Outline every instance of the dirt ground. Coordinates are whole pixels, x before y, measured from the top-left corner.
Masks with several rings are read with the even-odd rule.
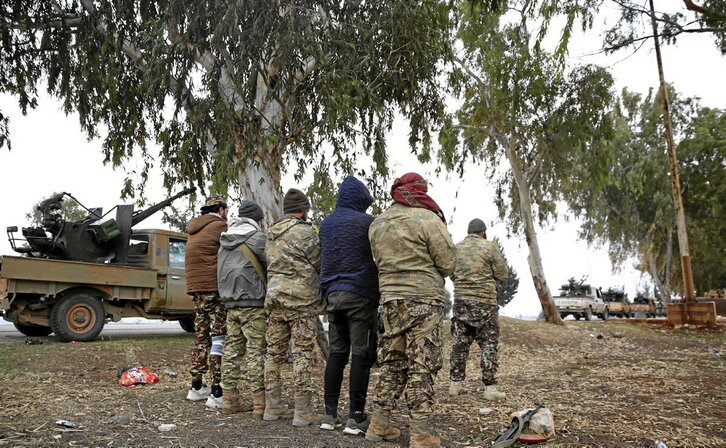
[[[477,398],[482,389],[478,368],[478,349],[472,350],[466,382],[470,393],[456,398],[448,397],[448,361],[436,380],[438,405],[433,427],[448,447],[484,447],[509,424],[509,414],[541,400],[554,413],[557,435],[542,447],[653,447],[655,439],[665,442],[668,447],[726,447],[726,390],[724,386],[726,351],[726,325],[710,332],[691,329],[669,330],[658,325],[617,322],[569,322],[563,327],[503,318],[500,351],[500,389],[509,393],[505,401],[487,404]],[[0,446],[77,446],[250,447],[254,446],[357,447],[375,446],[362,438],[311,428],[293,428],[288,421],[264,422],[253,420],[249,414],[228,416],[204,409],[203,403],[187,403],[184,398],[188,384],[186,361],[192,342],[192,336],[157,336],[142,339],[120,338],[83,344],[63,344],[46,337],[42,345],[13,344],[0,347]],[[115,379],[118,367],[143,364],[161,376],[160,384],[122,388]],[[400,428],[408,428],[404,402],[400,401],[393,419]],[[130,424],[109,423],[114,415],[128,415]],[[53,423],[61,418],[79,425],[71,430]],[[171,432],[161,432],[156,428],[164,422],[178,425]],[[399,441],[382,446],[407,446],[408,430]],[[479,408],[492,407],[493,413],[480,415]],[[166,369],[180,373],[176,378],[162,373]],[[315,375],[322,385],[322,364]],[[450,341],[446,342],[445,359],[450,351]]]

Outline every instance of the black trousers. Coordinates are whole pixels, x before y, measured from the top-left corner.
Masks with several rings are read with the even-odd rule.
[[[376,360],[377,338],[377,303],[364,297],[348,291],[334,291],[327,296],[327,314],[329,325],[330,354],[326,366],[324,391],[325,411],[327,415],[337,415],[337,411],[345,367],[351,357],[351,365],[349,382],[350,416],[357,412],[364,412],[371,368]]]

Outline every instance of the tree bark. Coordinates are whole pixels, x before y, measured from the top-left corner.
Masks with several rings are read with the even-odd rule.
[[[654,283],[656,288],[660,291],[661,296],[665,303],[670,303],[671,299],[669,289],[663,284],[658,273],[657,265],[654,258],[652,254],[647,255],[648,270]]]
[[[517,158],[514,148],[515,142],[511,141],[505,147],[507,157],[510,163],[519,195],[520,205],[519,210],[524,226],[525,236],[529,250],[528,262],[533,282],[547,322],[560,325],[563,323],[550,292],[544,273],[531,207],[531,198],[529,188],[523,171]]]

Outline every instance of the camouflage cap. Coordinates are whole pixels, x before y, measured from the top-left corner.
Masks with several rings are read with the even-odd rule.
[[[227,202],[227,200],[226,196],[218,194],[215,194],[208,197],[205,202],[204,207],[209,207],[222,205],[226,206]]]

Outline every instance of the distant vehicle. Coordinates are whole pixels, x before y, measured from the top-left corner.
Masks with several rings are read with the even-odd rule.
[[[614,316],[624,318],[633,317],[630,304],[625,293],[610,287],[609,289],[600,293],[606,305],[609,316]]]
[[[663,302],[653,297],[647,297],[643,294],[639,294],[634,298],[634,302],[631,306],[631,313],[634,317],[641,318],[647,318],[664,317],[666,314],[666,309]]]
[[[585,279],[578,281],[573,278],[568,279],[568,283],[561,286],[559,297],[555,297],[555,303],[560,314],[563,319],[571,313],[576,320],[583,318],[587,321],[591,320],[593,316],[597,316],[606,321],[608,317],[608,310],[601,296],[600,290],[584,283]]]
[[[117,205],[116,219],[105,219],[100,208],[88,209],[89,215],[79,222],[67,222],[60,214],[60,205],[66,193],[56,195],[41,203],[42,226],[21,229],[27,245],[18,247],[17,242],[22,240],[14,237],[17,227],[8,227],[8,235],[12,248],[25,256],[0,256],[0,314],[6,320],[12,322],[21,333],[30,336],[45,336],[53,333],[61,341],[91,341],[97,337],[107,320],[117,321],[126,317],[141,317],[151,319],[178,320],[185,331],[194,331],[194,306],[192,298],[186,294],[185,265],[186,234],[162,230],[146,230],[132,231],[132,227],[181,196],[190,194],[195,189],[188,189],[156,205],[134,213],[133,205]]]

